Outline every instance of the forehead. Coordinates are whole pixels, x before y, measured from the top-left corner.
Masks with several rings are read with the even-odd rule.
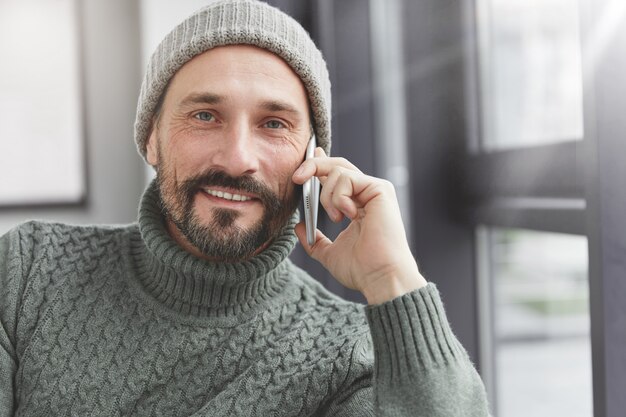
[[[300,78],[284,60],[271,52],[264,49],[248,45],[230,45],[217,47],[198,55],[182,66],[172,79],[171,88],[177,90],[183,90],[208,88],[222,90],[213,92],[219,94],[225,94],[244,87],[251,94],[266,89],[265,93],[271,91],[277,94],[289,95],[297,101],[307,102],[306,90]]]

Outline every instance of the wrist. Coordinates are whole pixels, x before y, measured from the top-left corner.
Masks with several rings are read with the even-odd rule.
[[[371,283],[361,290],[369,305],[381,304],[423,287],[427,285],[427,281],[420,273],[416,264],[412,267],[391,270],[382,274],[369,282]]]

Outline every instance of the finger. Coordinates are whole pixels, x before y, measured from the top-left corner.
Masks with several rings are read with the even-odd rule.
[[[345,173],[337,179],[332,195],[332,205],[350,219],[355,219],[358,213],[358,208],[353,198],[354,192],[353,182],[348,173]]]
[[[361,173],[361,171],[354,165],[346,159],[341,157],[329,157],[323,156],[321,157],[316,157],[309,160],[309,162],[313,163],[316,167],[315,175],[318,176],[328,175],[331,170],[337,167],[345,169],[354,172]]]
[[[358,194],[365,188],[373,183],[375,179],[371,177],[358,172],[341,167],[335,167],[328,176],[328,178],[333,178],[332,184],[327,183],[325,184],[326,192],[330,192],[332,205],[335,208],[339,209],[345,206],[345,204],[340,204],[343,196],[350,200],[357,200]]]
[[[295,232],[303,248],[307,254],[324,265],[325,255],[327,251],[332,245],[332,241],[325,236],[319,229],[316,230],[315,243],[311,246],[308,245],[306,234],[306,227],[304,222],[300,222],[295,227]]]
[[[334,167],[340,167],[360,173],[362,172],[354,165],[344,158],[338,157],[317,156],[313,158],[305,160],[293,174],[292,179],[296,184],[302,184],[312,176],[316,176],[322,178],[328,175]]]
[[[326,179],[321,191],[320,196],[320,201],[322,205],[328,214],[332,221],[337,222],[342,220],[343,214],[333,206],[332,197],[334,190],[335,185],[341,174],[340,170],[337,169],[332,171]]]

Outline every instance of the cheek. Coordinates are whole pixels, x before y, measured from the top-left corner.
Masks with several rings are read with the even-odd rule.
[[[178,130],[172,129],[168,132],[170,135],[167,144],[167,157],[169,166],[174,167],[178,177],[183,180],[188,178],[197,174],[206,168],[207,162],[214,151],[210,146],[207,146],[207,141],[198,138],[188,134],[188,131],[184,129]]]
[[[273,164],[270,165],[270,169],[275,173],[274,180],[278,185],[278,193],[279,197],[284,198],[291,195],[297,185],[292,180],[293,173],[301,164],[300,160],[294,160],[286,161],[276,157]]]
[[[193,135],[188,128],[180,127],[173,125],[167,132],[168,141],[167,141],[169,150],[173,154],[177,154],[187,158],[195,153],[200,148],[201,142],[198,138]]]

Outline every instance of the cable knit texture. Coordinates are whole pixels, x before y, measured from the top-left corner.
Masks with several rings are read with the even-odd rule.
[[[431,285],[382,305],[365,308],[333,296],[286,258],[295,245],[292,221],[270,248],[249,261],[233,264],[210,263],[190,255],[170,239],[164,226],[153,185],[143,196],[138,224],[117,227],[73,226],[29,221],[0,238],[0,416],[192,416],[306,416],[310,415],[359,416],[486,416],[484,389],[466,354],[450,330],[437,290]]]

